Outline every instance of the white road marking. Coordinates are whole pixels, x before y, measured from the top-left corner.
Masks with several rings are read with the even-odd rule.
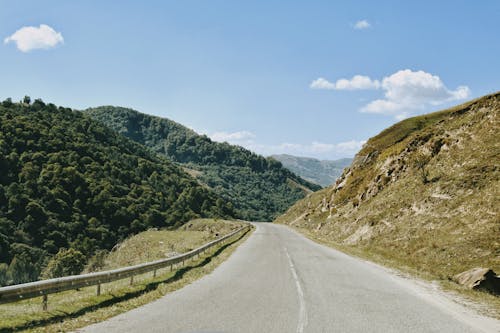
[[[289,262],[289,265],[295,282],[299,300],[299,318],[296,333],[303,333],[304,329],[307,324],[307,314],[306,310],[303,290],[300,283],[295,267],[292,260],[286,247],[285,246],[284,250]]]

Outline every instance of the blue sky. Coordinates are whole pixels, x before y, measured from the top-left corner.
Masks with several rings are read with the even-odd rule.
[[[17,100],[25,95],[78,109],[102,105],[117,105],[131,107],[143,112],[172,119],[219,140],[239,144],[263,154],[284,153],[328,159],[352,156],[364,141],[400,119],[413,115],[436,110],[500,90],[500,1],[494,1],[348,1],[14,1],[0,0],[0,99],[11,97]]]

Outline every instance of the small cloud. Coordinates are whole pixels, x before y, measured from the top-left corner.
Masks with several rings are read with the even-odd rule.
[[[357,21],[354,25],[354,29],[359,30],[367,29],[371,27],[371,24],[366,20],[359,20],[361,21]]]
[[[281,154],[288,154],[292,155],[313,157],[321,159],[334,159],[344,157],[352,157],[357,153],[366,142],[366,140],[351,140],[346,142],[334,143],[329,143],[314,141],[308,144],[291,143],[290,142],[272,145],[268,145],[253,143],[244,146],[249,149],[264,155]]]
[[[217,132],[210,135],[210,138],[215,141],[220,142],[226,142],[239,144],[242,141],[247,141],[252,139],[256,137],[255,136],[252,132],[246,131],[239,131],[235,132]]]
[[[349,141],[343,142],[336,144],[335,150],[336,148],[337,152],[346,153],[353,155],[358,152],[367,141],[365,140],[359,140],[361,141],[355,140],[351,140]]]
[[[327,143],[316,141],[307,144],[286,142],[277,144],[267,144],[259,143],[254,133],[246,130],[232,132],[225,132],[223,131],[214,133],[208,136],[213,140],[219,142],[226,142],[244,147],[259,154],[266,156],[276,154],[288,154],[300,156],[307,156],[322,159],[332,159],[344,157],[352,157],[359,151],[366,140],[353,140],[337,143]]]
[[[333,158],[353,156],[359,151],[366,141],[366,140],[351,140],[346,142],[334,143],[327,143],[315,141],[309,144],[303,144],[285,143],[275,146],[268,146],[267,149],[272,151],[273,154],[278,153],[284,153],[301,156],[307,156],[316,157],[321,159],[328,158]]]
[[[16,47],[23,52],[28,52],[37,49],[50,49],[64,42],[63,36],[60,32],[56,32],[53,28],[42,23],[39,27],[27,26],[20,29],[10,36],[4,39],[5,44],[12,42],[16,43]]]
[[[345,90],[378,89],[380,86],[380,82],[377,80],[371,80],[368,76],[356,75],[350,79],[346,79],[342,78],[333,83],[323,78],[319,78],[313,81],[310,85],[311,89],[336,90]]]
[[[466,86],[460,86],[453,90],[448,89],[439,77],[423,71],[414,71],[408,69],[401,70],[387,77],[383,78],[381,87],[385,92],[385,98],[372,101],[362,108],[361,112],[389,115],[393,115],[398,119],[403,119],[411,115],[416,111],[423,110],[428,106],[435,106],[450,102],[464,99],[470,96],[470,89]]]
[[[371,80],[368,76],[356,75],[350,79],[341,79],[337,80],[336,85],[336,90],[350,90],[371,89],[378,89],[380,86],[380,82],[376,80]]]
[[[312,89],[325,90],[335,90],[336,88],[335,84],[330,82],[329,81],[321,77],[315,80],[310,84],[310,88]]]

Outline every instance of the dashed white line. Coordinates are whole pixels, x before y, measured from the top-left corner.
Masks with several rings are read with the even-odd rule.
[[[307,313],[305,305],[304,295],[303,290],[301,285],[294,265],[292,260],[286,247],[285,246],[284,250],[289,262],[289,265],[295,282],[299,300],[299,318],[296,333],[303,333],[304,329],[307,324]]]

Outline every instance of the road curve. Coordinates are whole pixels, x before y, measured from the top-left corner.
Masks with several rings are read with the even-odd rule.
[[[313,242],[284,226],[263,223],[256,225],[258,229],[234,253],[231,257],[210,274],[195,282],[158,300],[100,323],[83,328],[80,332],[264,332],[385,332],[500,332],[498,321],[491,320],[487,322],[456,309],[450,309],[448,303],[428,295],[410,282],[389,273],[384,269]]]

